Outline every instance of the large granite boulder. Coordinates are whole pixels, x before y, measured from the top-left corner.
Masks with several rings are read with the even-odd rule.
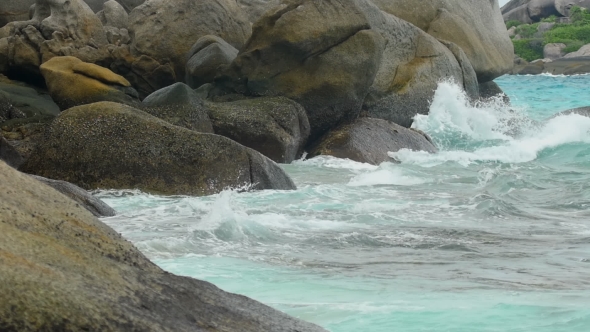
[[[55,102],[64,110],[74,106],[102,101],[111,101],[129,104],[134,104],[138,96],[136,91],[132,88],[130,83],[123,77],[114,73],[108,69],[90,63],[86,63],[75,57],[55,57],[41,65],[41,72],[44,77],[50,94]]]
[[[250,22],[254,23],[268,10],[280,4],[282,0],[237,0],[238,5],[242,8],[246,14]]]
[[[283,97],[260,97],[230,102],[208,102],[207,107],[216,134],[231,138],[239,143],[255,150],[278,163],[290,163],[302,154],[310,132],[309,123],[304,109],[298,103]]]
[[[167,273],[152,263],[135,247],[72,200],[36,180],[9,167],[0,161],[0,259],[0,328],[4,331],[175,331],[314,332],[325,331],[318,326],[298,320],[246,297],[225,292],[210,283]]]
[[[206,133],[214,133],[213,128],[202,99],[188,85],[181,83],[176,83],[168,87],[159,90],[151,94],[143,100],[143,110],[148,113],[164,120],[172,124],[180,126],[196,131]]]
[[[563,56],[566,58],[587,57],[590,57],[590,44],[585,44],[587,45],[582,46],[578,51],[572,52],[565,55]]]
[[[565,54],[564,50],[567,46],[563,43],[548,43],[550,44],[546,44],[543,48],[543,57],[544,59],[555,60],[560,58],[564,56]]]
[[[30,175],[35,179],[53,188],[71,199],[75,201],[95,216],[100,217],[106,217],[115,216],[116,214],[115,210],[99,199],[93,196],[85,190],[73,184],[63,181],[49,179],[34,175]]]
[[[218,78],[215,85],[240,93],[257,96],[285,96],[296,101],[306,109],[311,128],[311,141],[316,139],[338,124],[355,120],[363,109],[374,117],[385,118],[409,127],[416,112],[428,112],[428,105],[438,82],[444,78],[450,78],[461,84],[465,83],[464,76],[472,76],[475,83],[475,74],[469,63],[464,63],[468,68],[462,68],[454,54],[444,45],[433,37],[409,23],[382,11],[369,1],[359,0],[320,1],[316,0],[292,0],[284,3],[268,11],[253,27],[253,35],[224,76]]]
[[[103,9],[97,13],[97,15],[105,27],[108,26],[117,28],[122,29],[126,29],[128,26],[128,14],[125,10],[123,6],[115,0],[109,0],[103,4]]]
[[[238,50],[219,37],[212,35],[208,35],[200,38],[192,47],[187,55],[187,59],[185,75],[185,80],[186,84],[193,88],[197,88],[207,83],[211,83],[220,71],[220,67],[225,66],[229,66],[238,54]]]
[[[135,188],[148,192],[164,194],[209,195],[230,187],[241,187],[248,186],[253,189],[295,189],[293,182],[276,164],[256,152],[222,136],[200,133],[168,123],[144,112],[125,105],[108,102],[101,102],[75,107],[63,112],[52,123],[44,140],[20,169],[24,172],[73,183],[85,189],[108,188]]]
[[[515,20],[525,23],[537,22],[552,15],[559,16],[570,16],[570,9],[575,6],[590,9],[590,0],[512,0],[501,8],[504,21]]]
[[[186,59],[185,58],[192,45],[200,38],[206,35],[216,35],[238,49],[246,42],[251,32],[251,27],[246,16],[234,0],[203,0],[199,1],[187,0],[148,0],[130,13],[129,20],[129,30],[134,37],[132,48],[136,53],[146,55],[160,62],[165,60],[170,61],[179,81],[184,77]]]
[[[368,163],[377,165],[383,162],[393,160],[388,156],[388,152],[396,152],[402,149],[410,149],[416,151],[425,151],[433,153],[438,151],[429,137],[425,134],[416,130],[403,127],[386,120],[370,118],[360,118],[353,123],[341,126],[333,130],[326,135],[313,147],[308,156],[312,157],[320,155],[328,155],[340,158],[347,158],[359,162]]]
[[[464,0],[460,1],[438,0],[372,0],[378,7],[386,12],[405,20],[415,25],[436,38],[452,42],[459,46],[466,54],[477,75],[478,81],[481,83],[492,80],[506,73],[511,69],[513,56],[513,45],[507,33],[497,0]]]

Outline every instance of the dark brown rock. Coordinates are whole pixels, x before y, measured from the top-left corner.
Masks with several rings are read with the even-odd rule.
[[[388,121],[380,119],[368,118],[360,118],[353,123],[342,126],[335,129],[322,138],[309,154],[310,157],[321,155],[328,155],[340,158],[347,158],[355,161],[373,164],[377,165],[383,162],[393,160],[388,156],[388,152],[396,152],[403,148],[418,151],[437,152],[437,149],[427,135],[414,129],[409,129]]]

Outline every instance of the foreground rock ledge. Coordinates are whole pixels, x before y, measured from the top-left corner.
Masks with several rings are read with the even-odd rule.
[[[200,133],[168,123],[144,112],[125,105],[108,102],[101,102],[72,108],[63,112],[51,124],[44,139],[19,170],[52,179],[66,181],[87,189],[107,188],[112,189],[136,188],[150,193],[189,195],[209,195],[226,189],[247,186],[253,189],[295,189],[293,182],[279,166],[259,153],[222,136]]]
[[[170,274],[155,266],[132,245],[73,201],[51,188],[11,168],[0,160],[0,275],[0,331],[239,331],[308,332],[324,330],[312,324],[298,320],[246,297],[225,292],[206,282]]]

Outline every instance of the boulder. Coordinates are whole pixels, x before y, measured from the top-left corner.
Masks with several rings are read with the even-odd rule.
[[[143,110],[148,113],[164,120],[172,124],[180,126],[196,131],[206,133],[214,133],[213,128],[202,99],[188,85],[181,83],[176,83],[168,87],[159,90],[151,94],[143,100]]]
[[[564,50],[567,46],[565,44],[561,43],[549,43],[544,46],[543,51],[544,59],[555,60],[560,58],[564,56],[565,54]]]
[[[129,20],[129,31],[134,37],[131,49],[138,54],[146,55],[159,62],[170,61],[178,79],[183,79],[185,70],[186,54],[194,43],[200,38],[207,35],[215,35],[221,38],[236,48],[241,48],[251,34],[251,26],[246,16],[234,0],[203,0],[199,1],[187,0],[148,0],[130,13]]]
[[[386,120],[370,118],[360,118],[353,123],[341,126],[333,130],[321,139],[315,147],[311,149],[309,156],[328,155],[340,158],[347,158],[359,162],[368,163],[376,165],[386,161],[392,161],[387,152],[396,152],[403,148],[418,151],[426,151],[432,153],[437,152],[437,149],[427,135],[417,130],[405,128]]]
[[[544,18],[548,17],[552,15],[561,16],[555,6],[555,0],[531,0],[528,4],[528,10],[529,16],[533,22],[537,22]]]
[[[558,113],[551,117],[552,118],[563,115],[576,114],[588,117],[590,117],[590,106],[585,106],[587,107],[582,107],[571,109],[564,111]]]
[[[295,102],[283,97],[262,97],[251,99],[246,99],[237,101],[220,103],[208,102],[207,106],[215,133],[232,139],[243,145],[256,150],[277,163],[290,163],[301,155],[310,133],[310,126],[304,109]]]
[[[73,183],[85,189],[110,188],[114,189],[135,188],[148,192],[175,195],[207,195],[216,193],[225,189],[248,186],[252,189],[295,189],[294,183],[273,161],[267,161],[256,152],[222,136],[200,133],[168,123],[144,112],[125,105],[108,102],[100,102],[76,107],[63,112],[51,124],[47,136],[21,168],[24,172]]]
[[[144,0],[116,0],[125,10],[128,13],[136,7],[144,3],[146,1]],[[106,2],[111,1],[113,0],[84,0],[95,13],[97,13],[103,9],[103,4]]]
[[[511,69],[514,51],[512,43],[508,37],[497,0],[468,0],[458,1],[436,0],[371,0],[381,9],[413,24],[436,38],[452,42],[458,45],[466,54],[477,75],[478,81],[481,83],[489,81],[506,73]]]
[[[510,103],[510,99],[509,98],[499,86],[494,81],[491,81],[480,84],[479,85],[479,90],[480,98],[485,100],[486,99],[495,98],[500,97],[506,103]]]
[[[74,201],[53,189],[26,175],[12,169],[0,161],[0,252],[0,325],[3,331],[171,331],[320,332],[324,330],[317,326],[294,318],[246,297],[225,292],[210,283],[165,272],[147,259],[137,248]]]
[[[590,55],[590,44],[585,44],[587,45],[582,46],[578,51],[572,52],[565,55],[563,56],[566,58],[585,57],[589,57]]]
[[[379,33],[371,29],[367,17],[360,6],[363,1],[347,0],[340,1],[294,0],[269,10],[253,27],[253,34],[247,45],[242,49],[225,77],[220,78],[217,83],[231,88],[235,92],[258,96],[285,96],[301,104],[306,110],[311,128],[311,140],[315,139],[340,122],[354,120],[358,115],[365,97],[375,78],[381,62],[385,41]],[[374,13],[381,15],[375,7]]]
[[[14,168],[18,168],[24,161],[23,157],[18,152],[1,134],[0,137],[0,159],[10,166]]]
[[[8,120],[16,118],[23,118],[27,116],[24,113],[14,106],[10,99],[8,94],[2,93],[0,91],[0,124]]]
[[[570,75],[585,74],[590,73],[590,56],[584,56],[586,57],[565,58],[561,58],[544,64],[543,73],[549,73],[555,75]]]
[[[504,21],[518,21],[525,24],[529,24],[533,23],[533,22],[529,15],[528,9],[528,5],[526,3],[522,5],[514,8],[509,10],[505,10],[506,6],[502,7],[502,16]]]
[[[18,109],[24,115],[19,117],[50,116],[57,116],[60,111],[59,107],[45,91],[40,91],[24,84],[18,84],[15,82],[0,82],[0,94],[1,98],[5,98],[9,101],[11,105]],[[2,116],[0,110],[0,118]]]
[[[374,117],[384,118],[409,127],[415,114],[428,112],[429,99],[433,96],[438,81],[444,78],[452,78],[463,86],[465,75],[470,75],[468,70],[464,71],[454,54],[439,41],[409,23],[382,11],[369,1],[359,0],[321,1],[317,0],[294,0],[269,10],[254,26],[252,37],[223,76],[217,78],[215,95],[225,89],[248,95],[259,96],[284,96],[294,100],[305,108],[311,127],[311,142],[339,124],[354,121],[363,109]],[[472,82],[477,81],[471,68]]]
[[[583,8],[590,9],[590,0],[554,0],[556,10],[563,16],[569,16],[570,14],[570,9],[575,6],[581,7]]]
[[[193,46],[187,55],[187,62],[185,72],[185,80],[188,85],[193,88],[197,88],[204,84],[213,82],[214,78],[219,72],[220,66],[229,66],[238,54],[238,50],[219,37],[212,35],[208,35],[200,38]]]
[[[41,67],[41,72],[45,80],[50,94],[57,104],[64,110],[74,106],[101,101],[111,101],[129,104],[134,104],[138,96],[136,91],[132,88],[130,83],[124,78],[107,69],[94,64],[86,63],[74,57],[65,56],[67,57],[56,57],[44,63]]]
[[[116,214],[115,210],[99,199],[93,196],[86,191],[79,187],[67,182],[49,179],[34,175],[30,175],[35,179],[53,188],[76,202],[97,217],[106,217],[115,216]]]
[[[128,15],[124,8],[117,1],[113,0],[109,0],[103,4],[103,8],[102,11],[98,12],[97,15],[101,21],[104,26],[108,26],[117,28],[122,29],[126,29],[128,24]]]

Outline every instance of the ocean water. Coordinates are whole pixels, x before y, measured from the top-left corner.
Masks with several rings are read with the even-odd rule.
[[[389,155],[400,163],[386,163],[376,166],[328,157],[297,161],[283,167],[299,186],[297,191],[266,191],[241,193],[230,190],[208,197],[161,197],[134,191],[103,191],[95,193],[118,211],[119,216],[102,219],[130,240],[151,259],[168,271],[209,281],[228,291],[243,294],[334,332],[445,331],[590,331],[590,118],[574,115],[552,117],[561,110],[590,105],[590,75],[567,77],[545,76],[505,76],[495,80],[512,100],[512,106],[496,100],[471,106],[457,87],[450,82],[440,82],[428,116],[417,116],[413,126],[430,134],[441,150],[437,155],[405,150]]]

